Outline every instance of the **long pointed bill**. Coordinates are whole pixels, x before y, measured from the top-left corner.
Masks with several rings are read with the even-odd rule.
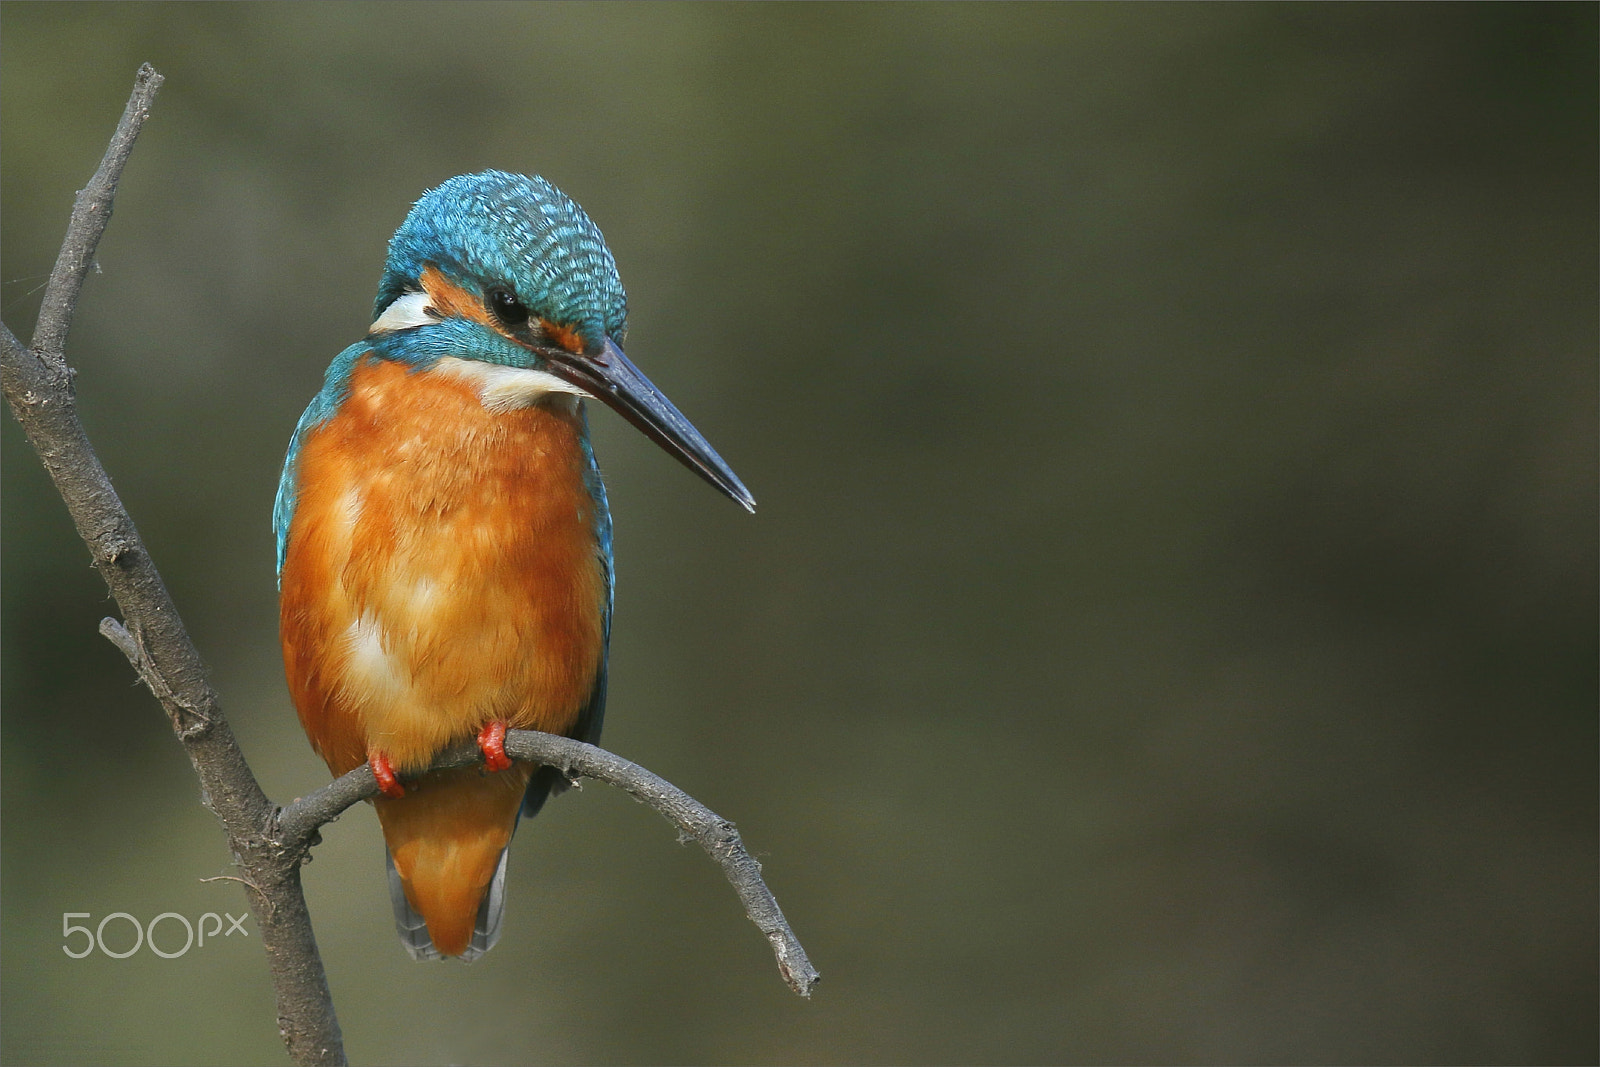
[[[601,353],[592,357],[543,349],[553,373],[602,401],[666,451],[727,496],[753,513],[756,501],[723,459],[670,401],[626,357],[620,348],[608,338]]]

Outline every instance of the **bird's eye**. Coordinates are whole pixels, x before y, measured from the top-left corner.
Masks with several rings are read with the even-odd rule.
[[[524,324],[529,318],[530,312],[507,287],[495,286],[486,291],[485,297],[489,308],[499,322],[509,328]]]

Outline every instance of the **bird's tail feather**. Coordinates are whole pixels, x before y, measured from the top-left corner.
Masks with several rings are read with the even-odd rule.
[[[486,889],[478,910],[473,933],[467,948],[459,957],[465,962],[473,962],[489,951],[499,941],[506,902],[505,885],[509,848],[502,850],[495,873]],[[397,931],[403,946],[413,960],[434,960],[443,958],[433,943],[428,931],[426,920],[412,906],[406,895],[404,884],[386,847],[385,852],[390,893]]]
[[[414,958],[459,957],[472,960],[486,952],[498,936],[504,911],[506,854],[533,768],[525,763],[491,775],[474,766],[430,773],[419,779],[403,798],[378,797],[373,801],[385,834],[391,900],[401,941]]]

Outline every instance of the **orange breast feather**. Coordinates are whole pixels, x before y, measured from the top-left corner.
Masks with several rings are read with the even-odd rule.
[[[349,397],[335,416],[306,434],[298,461],[297,501],[281,575],[281,631],[290,690],[306,733],[335,775],[345,773],[382,750],[400,773],[419,771],[443,747],[474,735],[490,721],[563,734],[573,729],[596,681],[602,650],[603,578],[594,537],[594,504],[585,488],[581,420],[567,397],[495,414],[485,409],[468,381],[367,356],[353,370]],[[440,950],[450,956],[462,921],[468,937],[478,900],[510,835],[528,769],[521,765],[498,776],[432,776],[410,796],[377,804],[392,855]]]
[[[282,629],[291,688],[307,732],[336,775],[364,762],[370,749],[382,749],[401,772],[419,769],[441,748],[498,718],[519,729],[570,730],[595,681],[601,653],[602,576],[593,535],[594,505],[583,485],[584,462],[577,414],[559,402],[491,414],[468,382],[367,357],[353,371],[350,394],[338,414],[306,435],[298,463],[298,497],[282,574]]]

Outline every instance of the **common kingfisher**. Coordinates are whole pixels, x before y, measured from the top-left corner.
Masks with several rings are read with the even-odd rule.
[[[730,468],[665,396],[624,355],[626,298],[612,254],[596,226],[579,206],[543,178],[490,171],[451,179],[418,200],[392,239],[367,336],[336,356],[292,436],[275,503],[281,639],[288,683],[304,731],[335,777],[368,763],[382,790],[373,801],[385,836],[391,901],[402,942],[413,958],[478,958],[498,940],[504,909],[508,845],[518,822],[568,784],[558,769],[513,762],[503,750],[506,729],[541,730],[595,743],[602,728],[613,598],[612,523],[588,430],[584,399],[596,397],[723,493],[753,513],[755,500]],[[440,751],[471,737],[484,753],[484,766],[422,774]]]

